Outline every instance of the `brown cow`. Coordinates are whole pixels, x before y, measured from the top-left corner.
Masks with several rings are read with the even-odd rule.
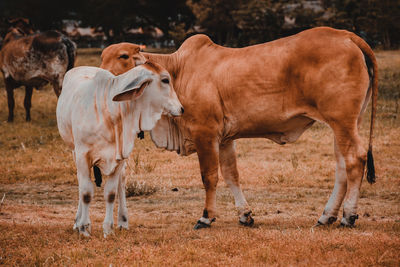
[[[136,66],[145,63],[146,59],[140,52],[140,46],[135,44],[127,43],[120,43],[111,45],[104,49],[101,55],[102,62],[100,68],[108,70],[115,75],[119,75]]]
[[[201,175],[206,192],[206,199],[203,214],[194,229],[209,227],[216,217],[216,190],[218,179],[218,166],[220,166],[223,177],[233,193],[240,221],[244,225],[252,225],[254,221],[251,216],[251,211],[240,187],[235,152],[234,140],[240,138],[251,138],[256,137],[267,138],[281,145],[296,141],[306,129],[316,121],[323,122],[330,126],[334,134],[334,147],[337,165],[335,186],[317,225],[331,224],[336,221],[341,205],[344,199],[344,209],[341,224],[345,226],[353,226],[357,217],[357,205],[361,183],[364,174],[365,162],[367,162],[367,178],[370,183],[375,182],[375,173],[372,152],[373,129],[376,110],[378,83],[377,62],[371,49],[361,38],[350,32],[323,27],[308,30],[292,36],[267,43],[236,49],[223,47],[215,44],[205,35],[197,35],[187,39],[175,53],[167,55],[144,53],[145,57],[161,64],[171,73],[175,90],[185,110],[185,114],[180,118],[163,117],[152,131],[151,136],[156,145],[186,155],[197,152],[200,164]],[[371,123],[368,154],[363,146],[358,131],[361,120],[372,94]]]
[[[63,78],[67,70],[71,69],[74,65],[76,53],[76,45],[69,39],[56,31],[50,31],[34,34],[27,20],[21,19],[11,21],[12,25],[4,39],[2,48],[0,52],[0,68],[3,74],[7,93],[9,113],[8,121],[12,123],[14,116],[14,101],[13,90],[20,86],[25,86],[26,93],[25,94],[24,104],[26,111],[26,120],[30,122],[31,116],[30,117],[31,100],[33,87],[39,88],[50,82],[58,98],[61,91]]]

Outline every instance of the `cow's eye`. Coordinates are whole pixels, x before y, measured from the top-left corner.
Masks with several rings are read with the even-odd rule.
[[[166,84],[170,84],[168,83],[170,82],[168,78],[163,78],[161,81]]]
[[[126,59],[130,58],[129,57],[127,54],[123,54],[119,56],[119,58]]]

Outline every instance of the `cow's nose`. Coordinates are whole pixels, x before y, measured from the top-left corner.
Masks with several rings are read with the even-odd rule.
[[[185,108],[181,107],[181,114],[184,114],[184,109]]]

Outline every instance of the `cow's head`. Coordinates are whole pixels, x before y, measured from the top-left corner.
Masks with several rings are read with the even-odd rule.
[[[135,44],[128,43],[120,43],[111,45],[104,49],[101,55],[102,62],[100,68],[108,70],[115,75],[119,75],[126,72],[136,66],[142,64],[146,61],[145,57],[140,53],[140,46]]]
[[[172,84],[170,74],[162,67],[158,64],[148,61],[143,64],[134,68],[127,72],[121,75],[116,77],[118,84],[117,88],[113,95],[113,101],[135,101],[135,116],[139,116],[139,130],[149,131],[155,126],[156,122],[160,119],[162,114],[168,114],[174,116],[179,116],[183,114],[184,110],[176,94]]]

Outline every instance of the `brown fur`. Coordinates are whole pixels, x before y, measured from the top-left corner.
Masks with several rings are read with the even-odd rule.
[[[127,43],[120,43],[111,45],[104,49],[101,55],[102,62],[100,68],[108,70],[115,75],[119,75],[136,66],[137,65],[142,64],[147,60],[140,53],[140,46],[135,44]],[[126,56],[127,58],[122,57]]]
[[[372,111],[370,145],[372,151],[372,132],[376,108],[377,82],[377,64],[372,50],[362,39],[350,32],[321,27],[305,31],[296,35],[263,44],[236,49],[223,47],[215,44],[205,35],[197,35],[187,39],[175,53],[168,55],[144,53],[145,57],[164,66],[174,78],[173,84],[179,98],[185,109],[184,116],[175,120],[167,118],[166,130],[175,132],[172,141],[168,136],[166,142],[161,142],[162,146],[186,155],[196,151],[199,159],[201,173],[206,191],[205,209],[211,219],[216,215],[216,188],[218,180],[218,164],[225,179],[239,187],[239,182],[233,140],[240,138],[261,137],[270,139],[280,144],[296,141],[316,120],[324,122],[330,126],[334,132],[337,155],[342,155],[346,163],[347,183],[344,217],[349,221],[355,215],[346,210],[346,202],[352,201],[350,194],[358,194],[363,174],[367,154],[362,145],[358,132],[362,114],[372,92]],[[364,55],[371,60],[373,67],[373,75],[371,86]]]
[[[24,104],[26,111],[26,121],[31,119],[30,115],[31,99],[33,87],[39,88],[49,82],[52,84],[55,92],[58,98],[61,91],[63,78],[67,70],[73,67],[76,53],[76,47],[69,39],[54,31],[30,35],[26,35],[25,32],[29,32],[27,29],[11,28],[9,32],[5,37],[3,46],[0,52],[0,68],[4,76],[8,99],[9,116],[8,121],[13,121],[14,115],[14,102],[13,91],[15,88],[23,85],[26,89]]]

